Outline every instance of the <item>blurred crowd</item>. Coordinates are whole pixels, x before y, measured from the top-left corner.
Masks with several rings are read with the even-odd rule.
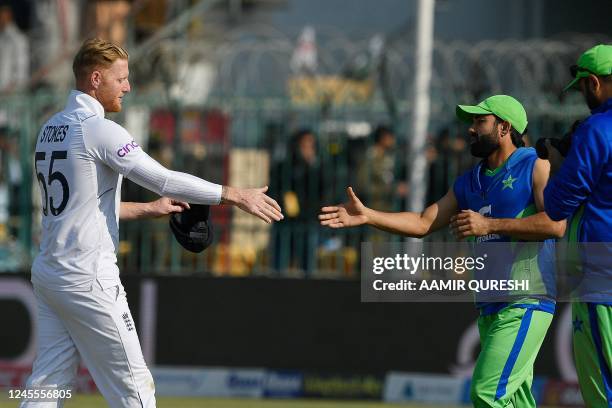
[[[65,87],[71,84],[71,59],[82,38],[101,35],[119,43],[124,43],[127,36],[127,17],[131,9],[132,2],[123,0],[111,1],[46,0],[0,0],[0,95],[27,90],[35,90],[47,87]]]
[[[384,211],[400,211],[406,208],[406,203],[409,196],[407,150],[405,143],[398,143],[398,138],[393,128],[385,124],[373,124],[371,132],[361,139],[349,139],[343,148],[348,156],[344,158],[348,172],[339,171],[337,163],[344,160],[334,151],[334,144],[326,137],[319,136],[310,128],[300,129],[291,136],[286,157],[272,165],[270,176],[271,195],[281,203],[286,216],[285,221],[274,225],[273,238],[274,267],[278,270],[295,269],[311,274],[320,268],[326,253],[349,247],[359,247],[360,242],[389,241],[394,239],[392,235],[373,229],[363,228],[350,231],[351,237],[342,239],[327,230],[320,229],[317,219],[321,206],[346,202],[345,187],[350,185],[365,204],[369,207]],[[468,152],[467,140],[460,132],[451,134],[450,130],[445,129],[437,135],[431,135],[425,155],[429,164],[428,195],[430,202],[437,200],[449,189],[453,175],[463,173],[473,162]]]

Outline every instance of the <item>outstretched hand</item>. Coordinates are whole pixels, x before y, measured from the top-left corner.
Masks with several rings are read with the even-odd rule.
[[[367,209],[358,198],[351,187],[347,187],[348,200],[346,203],[334,206],[321,207],[321,213],[319,216],[320,224],[332,228],[339,228],[352,227],[362,225],[368,223]]]
[[[267,223],[271,223],[274,221],[279,221],[284,218],[279,205],[275,200],[265,194],[269,187],[266,186],[261,188],[238,188],[224,187],[224,196],[222,202],[235,205],[242,210],[248,213],[256,216]]]

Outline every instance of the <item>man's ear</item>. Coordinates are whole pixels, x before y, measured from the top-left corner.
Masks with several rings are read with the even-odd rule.
[[[101,83],[101,72],[97,70],[94,70],[91,74],[90,78],[92,87],[95,89],[97,89]]]
[[[586,79],[586,86],[590,89],[592,93],[595,93],[599,89],[601,85],[600,80],[596,75],[590,74]]]
[[[503,122],[500,122],[501,127],[500,132],[501,136],[504,137],[506,135],[510,134],[511,126],[510,122],[506,121],[501,121]]]

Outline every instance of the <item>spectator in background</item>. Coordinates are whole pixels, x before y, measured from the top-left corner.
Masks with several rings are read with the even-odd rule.
[[[454,137],[451,134],[450,128],[443,128],[438,134],[436,140],[427,148],[426,153],[430,164],[429,171],[429,181],[427,199],[427,203],[432,203],[436,201],[446,193],[452,184],[452,181],[476,164],[473,158],[468,157],[465,153],[468,147],[466,136],[461,133],[456,133]]]
[[[395,136],[390,127],[379,125],[374,131],[372,135],[374,144],[367,150],[363,165],[358,171],[358,184],[360,192],[371,206],[379,208],[383,211],[391,211],[396,210],[395,205],[397,199],[406,196],[406,182],[398,182],[396,175],[397,160],[395,152],[396,140]]]
[[[25,35],[19,30],[14,21],[12,8],[4,2],[0,2],[0,93],[9,93],[21,89],[27,84],[29,77],[29,44]]]
[[[289,155],[284,160],[274,166],[271,177],[270,196],[281,200],[286,211],[285,221],[274,226],[273,236],[275,244],[274,267],[281,272],[289,267],[298,268],[308,274],[313,271],[316,263],[316,251],[319,239],[319,227],[317,221],[320,203],[325,197],[325,192],[322,166],[317,151],[317,141],[313,132],[309,129],[300,129],[291,138]]]
[[[407,183],[398,181],[398,167],[396,151],[396,138],[392,129],[388,126],[380,125],[375,128],[372,134],[374,144],[367,149],[363,164],[358,170],[357,177],[358,190],[364,197],[368,205],[379,208],[383,211],[397,211],[400,202],[407,194]],[[377,241],[385,239],[385,233],[379,231],[361,230],[362,241],[366,240]]]
[[[3,210],[7,211],[8,217],[8,227],[7,231],[10,236],[17,237],[19,228],[18,217],[20,215],[21,201],[22,198],[20,194],[23,181],[21,163],[19,156],[19,142],[16,136],[10,133],[9,129],[5,127],[0,127],[0,181],[8,194],[6,206]]]
[[[310,26],[305,26],[301,33],[296,47],[293,52],[290,63],[291,70],[296,75],[314,75],[317,70],[317,57],[316,34],[315,29]]]

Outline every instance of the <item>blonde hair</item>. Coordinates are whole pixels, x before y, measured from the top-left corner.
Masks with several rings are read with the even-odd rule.
[[[104,68],[108,68],[112,63],[118,59],[123,59],[127,60],[129,56],[125,49],[113,43],[97,38],[93,38],[85,41],[80,48],[73,61],[73,72],[77,80],[91,73],[94,69],[99,67]]]

